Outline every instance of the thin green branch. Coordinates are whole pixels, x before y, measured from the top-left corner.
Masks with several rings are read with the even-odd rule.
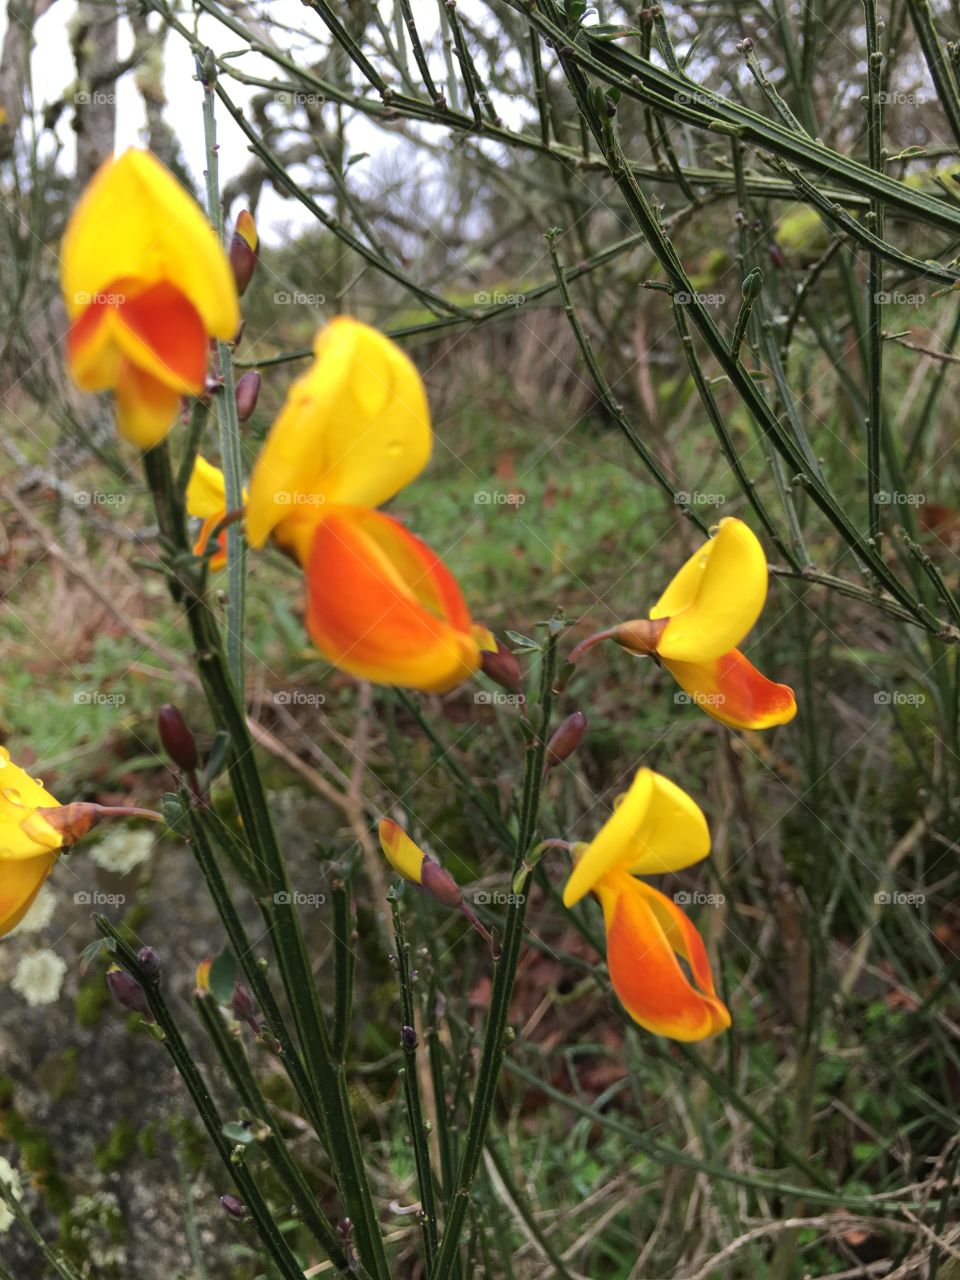
[[[508,1015],[522,944],[526,914],[527,894],[515,894],[508,908],[501,953],[497,961],[474,1096],[458,1170],[456,1187],[450,1201],[439,1252],[431,1280],[449,1280],[455,1267],[470,1197],[470,1190],[481,1159],[506,1049]],[[519,827],[514,852],[513,876],[519,871],[527,852],[533,843],[538,821],[547,737],[552,704],[557,642],[562,629],[561,624],[553,622],[542,659],[539,703],[540,713],[536,732],[527,746]]]

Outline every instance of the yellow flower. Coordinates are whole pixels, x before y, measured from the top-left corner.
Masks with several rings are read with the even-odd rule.
[[[688,794],[662,775],[642,767],[606,823],[589,844],[575,847],[576,864],[562,895],[565,906],[571,907],[590,891],[600,899],[606,928],[608,967],[613,988],[632,1018],[649,1031],[683,1041],[696,1041],[717,1033],[730,1025],[730,1014],[716,995],[705,948],[699,933],[673,900],[634,877],[680,870],[708,856],[711,839],[704,814]],[[678,956],[690,967],[690,979],[681,967]]]
[[[768,580],[767,562],[759,541],[747,525],[734,517],[721,520],[716,533],[685,562],[645,619],[632,620],[593,636],[579,645],[571,656],[574,661],[598,640],[611,638],[632,653],[653,656],[670,671],[690,700],[714,718],[733,727],[760,729],[788,722],[796,713],[796,700],[791,687],[771,681],[759,672],[737,648],[757,621],[766,599]]]
[[[160,442],[175,421],[183,395],[200,395],[205,385],[210,337],[229,340],[238,332],[240,318],[236,287],[227,255],[196,202],[150,152],[133,149],[103,163],[82,195],[68,223],[61,251],[63,295],[71,325],[67,338],[68,365],[75,382],[84,391],[114,390],[120,432],[144,450]]]
[[[308,555],[312,532],[325,505],[342,505],[371,508],[380,506],[415,478],[427,464],[433,443],[425,389],[414,365],[392,341],[374,329],[343,316],[332,321],[317,334],[314,347],[315,362],[291,387],[284,407],[273,426],[253,470],[247,514],[247,534],[252,547],[262,546],[272,531],[277,542],[304,563]]]
[[[202,455],[197,455],[186,491],[185,497],[188,514],[203,521],[193,547],[194,554],[199,556],[204,553],[214,530],[226,517],[226,487],[223,472],[205,459]],[[218,537],[218,549],[210,556],[209,565],[211,570],[221,569],[226,563],[226,529],[222,529]],[[244,488],[244,501],[247,497],[247,492]]]
[[[443,693],[470,677],[479,668],[481,652],[497,648],[490,631],[474,622],[458,586],[438,555],[394,519],[374,509],[418,476],[430,457],[432,434],[425,390],[416,368],[390,339],[351,318],[336,318],[316,336],[314,365],[295,382],[255,464],[246,503],[246,532],[254,548],[270,538],[299,562],[305,573],[307,590],[307,629],[316,647],[333,665],[362,679]],[[187,493],[188,510],[205,521],[195,551],[201,552],[225,508],[224,476],[199,457]],[[211,560],[214,567],[223,562],[220,550]]]
[[[63,836],[44,811],[59,808],[59,802],[25,771],[12,762],[6,748],[0,747],[0,936],[12,930],[26,914],[51,871],[64,841]]]

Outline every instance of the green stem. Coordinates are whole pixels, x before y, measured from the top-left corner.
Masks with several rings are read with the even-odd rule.
[[[276,1123],[238,1039],[228,1031],[223,1015],[210,992],[197,992],[194,1002],[198,1014],[241,1103],[269,1132],[257,1138],[257,1145],[264,1151],[295,1204],[300,1216],[338,1270],[345,1274],[351,1271],[351,1264],[333,1227],[320,1208],[315,1195],[298,1164],[293,1159],[286,1144],[276,1131]]]
[[[420,1223],[427,1273],[432,1276],[437,1250],[437,1213],[427,1133],[418,1078],[416,1025],[408,944],[405,935],[399,901],[395,897],[390,904],[396,943],[396,961],[401,999],[401,1013],[403,1028],[400,1038],[404,1058],[403,1086],[421,1203]]]
[[[455,1266],[470,1198],[470,1190],[481,1159],[505,1053],[509,1009],[521,950],[526,911],[527,895],[521,894],[509,905],[500,958],[497,962],[474,1097],[458,1171],[456,1187],[451,1198],[432,1280],[449,1280]],[[540,690],[540,715],[536,734],[527,748],[519,829],[515,846],[512,876],[518,872],[533,841],[537,826],[556,661],[556,646],[560,631],[559,623],[551,623],[550,637],[543,654]]]
[[[219,339],[216,344],[218,368],[222,384],[217,396],[221,459],[226,491],[226,503],[228,511],[236,511],[243,507],[243,473],[240,433],[232,359],[232,346]],[[244,645],[245,543],[241,523],[235,520],[227,528],[226,541],[228,584],[229,589],[226,610],[227,666],[239,698],[244,698]],[[219,185],[214,92],[217,74],[204,60],[198,59],[203,90],[203,116],[206,153],[206,179],[208,214],[222,244],[224,231]]]
[[[195,577],[184,574],[173,578],[172,586],[184,601],[195,646],[197,667],[215,724],[229,735],[228,770],[247,840],[262,871],[270,908],[264,907],[281,976],[297,1029],[309,1078],[320,1099],[335,1177],[353,1225],[360,1257],[375,1280],[388,1280],[389,1269],[342,1065],[336,1062],[297,911],[290,891],[285,862],[276,837],[243,708],[225,662],[217,623]],[[167,449],[162,445],[144,455],[149,483],[154,496],[162,533],[176,554],[189,552],[181,508],[176,499]]]
[[[354,927],[350,888],[338,878],[331,883],[331,892],[334,914],[334,954],[335,1000],[333,1030],[333,1051],[336,1062],[343,1063],[349,1037],[353,998],[353,991],[356,956],[354,944]]]
[[[882,365],[883,345],[881,319],[883,300],[883,263],[877,251],[871,251],[868,257],[867,314],[868,345],[867,354],[868,378],[867,457],[867,491],[869,536],[877,546],[881,536],[880,475],[882,416]],[[863,0],[867,42],[867,103],[869,164],[876,172],[883,169],[881,76],[882,58],[880,47],[876,0]],[[882,238],[884,209],[882,199],[871,198],[871,219],[878,237]]]
[[[163,1034],[163,1043],[184,1083],[210,1139],[235,1184],[240,1197],[246,1205],[261,1240],[284,1280],[303,1280],[303,1269],[290,1249],[254,1179],[223,1133],[223,1122],[215,1103],[180,1033],[158,984],[145,975],[136,956],[117,929],[104,916],[95,916],[95,922],[102,935],[113,940],[114,954],[127,972],[140,983],[157,1026]]]

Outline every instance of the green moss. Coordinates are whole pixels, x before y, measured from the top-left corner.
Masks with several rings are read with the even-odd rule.
[[[119,1120],[111,1131],[106,1141],[95,1153],[94,1160],[97,1167],[102,1172],[108,1172],[121,1168],[127,1161],[137,1145],[137,1132],[130,1121],[124,1117]]]
[[[15,1086],[12,1080],[6,1079],[1,1082],[3,1103],[0,1112],[0,1140],[12,1143],[18,1150],[20,1162],[24,1170],[28,1171],[43,1189],[54,1212],[62,1213],[69,1203],[68,1191],[58,1169],[56,1155],[52,1144],[40,1129],[30,1125],[13,1105]]]
[[[85,980],[79,987],[74,998],[74,1016],[78,1026],[88,1029],[96,1027],[110,998],[109,991],[102,974],[98,973]]]

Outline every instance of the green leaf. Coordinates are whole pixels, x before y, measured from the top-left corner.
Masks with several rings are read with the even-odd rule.
[[[209,979],[210,992],[219,1005],[229,1005],[232,1000],[237,978],[237,965],[232,953],[229,949],[224,949],[213,962],[210,970]]]
[[[222,1127],[223,1136],[233,1143],[239,1145],[249,1145],[255,1141],[254,1135],[247,1126],[239,1122],[227,1122]]]
[[[540,651],[541,646],[535,641],[515,631],[506,630],[505,634],[513,647],[512,651],[515,653],[522,652],[535,652]]]

